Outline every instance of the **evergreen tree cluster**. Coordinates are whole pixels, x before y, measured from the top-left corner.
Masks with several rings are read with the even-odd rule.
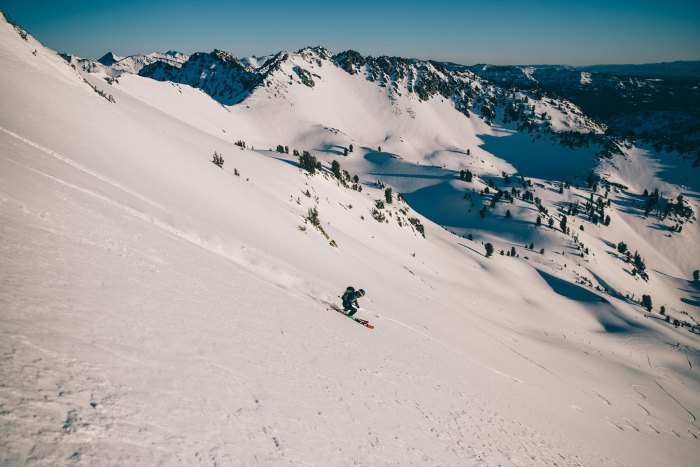
[[[425,230],[423,225],[418,218],[412,217],[407,219],[421,235],[425,238]]]
[[[385,195],[385,199],[387,204],[392,204],[393,200],[393,191],[391,187],[387,187],[384,192]]]
[[[594,201],[594,194],[592,193],[584,206],[584,210],[591,222],[595,225],[602,223],[606,226],[610,224],[610,216],[606,215],[605,208],[610,206],[610,200],[600,196]],[[577,214],[579,207],[577,204],[570,207],[572,216],[574,214],[574,209]]]
[[[468,182],[471,182],[473,178],[473,175],[471,171],[467,170],[461,170],[459,174],[459,176],[460,180]]]
[[[317,160],[318,159],[307,151],[303,151],[302,155],[299,158],[299,164],[300,168],[306,171],[312,175],[318,170],[320,171],[322,168],[321,162]]]
[[[646,272],[646,263],[636,250],[632,258],[633,264],[634,265],[633,274],[638,273],[644,280],[648,280],[648,275]]]
[[[645,199],[643,203],[643,208],[646,216],[648,216],[652,213],[655,213],[658,218],[663,220],[670,215],[675,215],[686,219],[690,219],[694,213],[690,207],[685,205],[685,201],[683,195],[677,195],[675,202],[669,199],[664,198],[656,188],[651,195],[645,188],[644,195]]]

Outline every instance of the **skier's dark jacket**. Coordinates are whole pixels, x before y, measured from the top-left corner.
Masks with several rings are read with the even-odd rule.
[[[357,293],[353,287],[348,287],[343,294],[342,299],[342,303],[345,310],[350,310],[354,308],[360,308],[357,302],[357,298],[361,296],[361,295]]]

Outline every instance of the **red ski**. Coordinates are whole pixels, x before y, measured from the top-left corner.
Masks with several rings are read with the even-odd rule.
[[[328,310],[332,310],[337,312],[343,315],[364,326],[370,329],[374,329],[374,326],[366,320],[347,315],[346,312],[335,305],[331,305],[331,308]]]

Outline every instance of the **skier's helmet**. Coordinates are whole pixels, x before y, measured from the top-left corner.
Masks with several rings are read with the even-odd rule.
[[[365,295],[365,291],[363,289],[359,289],[358,291],[358,295],[360,296],[364,296]]]

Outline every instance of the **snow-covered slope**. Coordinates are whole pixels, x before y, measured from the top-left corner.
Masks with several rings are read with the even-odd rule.
[[[452,234],[431,221],[447,202],[461,201],[465,222],[481,221],[462,195],[516,170],[503,154],[490,152],[485,138],[523,138],[511,125],[489,126],[472,112],[468,118],[448,99],[387,90],[333,65],[295,56],[280,62],[278,72],[292,77],[255,88],[241,104],[225,107],[197,88],[126,74],[111,84],[99,75],[81,74],[50,50],[3,22],[0,26],[0,100],[8,111],[0,113],[0,307],[2,331],[0,438],[3,464],[252,464],[645,465],[694,465],[698,443],[697,336],[666,324],[630,302],[575,283],[574,254],[547,250],[543,256],[515,245],[519,257],[483,257],[482,238],[505,250],[509,235],[534,235],[559,249],[571,237],[531,225],[534,205],[519,198],[512,206],[514,220],[496,218],[505,206],[499,202],[481,227],[459,226],[475,233],[474,242]],[[377,326],[369,331],[327,308],[348,284],[367,289],[359,315]],[[629,149],[606,174],[623,184],[644,166],[650,182],[661,178],[642,153]],[[620,276],[621,263],[596,244],[607,233],[588,224],[582,236],[611,278]],[[587,196],[587,191],[573,187],[561,195],[548,180],[532,179],[537,196],[553,211],[563,196]],[[314,176],[299,170],[296,156],[270,150],[277,145],[313,152],[323,163],[323,172]],[[333,159],[360,181],[344,185],[328,172]],[[394,197],[389,205],[378,179],[404,193],[411,206]],[[608,228],[615,229],[639,217],[619,210]],[[575,149],[562,148],[550,157],[590,157]],[[471,183],[460,180],[455,173],[468,168],[477,175]],[[304,67],[316,83],[310,88],[294,67]],[[222,169],[210,162],[215,150],[225,158]],[[316,208],[325,237],[309,219]],[[696,284],[676,282],[676,286],[697,292]],[[651,241],[644,231],[633,239]]]

